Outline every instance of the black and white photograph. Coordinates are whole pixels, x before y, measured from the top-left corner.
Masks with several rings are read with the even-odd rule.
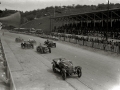
[[[120,0],[0,0],[0,90],[120,90]]]

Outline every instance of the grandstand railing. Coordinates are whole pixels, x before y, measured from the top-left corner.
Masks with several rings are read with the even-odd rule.
[[[120,41],[115,42],[109,41],[105,41],[104,43],[104,40],[98,40],[97,38],[91,39],[93,38],[89,38],[85,36],[86,37],[83,36],[81,37],[69,35],[70,36],[66,36],[62,34],[63,35],[58,34],[60,35],[53,35],[53,36],[59,37],[60,40],[72,43],[81,45],[91,47],[97,49],[105,50],[106,51],[110,51],[116,53],[120,53]]]

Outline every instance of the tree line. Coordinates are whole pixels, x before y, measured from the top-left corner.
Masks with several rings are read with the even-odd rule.
[[[30,11],[24,11],[26,12],[20,11],[18,12],[20,12],[22,17],[21,20],[22,22],[21,23],[23,24],[29,21],[39,18],[48,16],[52,16],[51,17],[55,15],[56,16],[68,15],[73,14],[83,13],[87,12],[91,12],[95,11],[104,10],[108,9],[108,4],[107,4],[101,3],[103,4],[93,5],[81,5],[77,4],[79,5],[72,4],[74,5],[62,6],[58,6],[52,7],[54,6],[47,7],[43,9],[39,9]],[[6,10],[2,10],[1,9],[0,14],[1,12],[0,17],[4,17],[14,13],[18,11],[17,10],[13,10],[5,9]],[[113,4],[115,3],[110,3],[109,5],[109,9],[120,8],[120,4],[119,3]]]

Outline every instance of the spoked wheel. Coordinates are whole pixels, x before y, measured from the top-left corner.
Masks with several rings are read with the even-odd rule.
[[[54,44],[54,47],[56,47],[56,44]]]
[[[21,43],[21,48],[24,49],[24,45],[22,44]]]
[[[53,67],[53,72],[56,73],[55,65],[53,65],[53,66],[52,69]]]
[[[34,45],[30,46],[33,48],[31,49],[34,49]]]
[[[40,48],[40,52],[42,55],[44,51],[41,49]]]
[[[79,79],[82,75],[81,69],[78,69],[77,72]]]
[[[39,52],[39,49],[37,47],[37,52]]]
[[[63,80],[67,79],[66,78],[66,71],[65,70],[61,70],[63,71],[61,72]]]
[[[49,48],[49,53],[51,53],[51,48]]]

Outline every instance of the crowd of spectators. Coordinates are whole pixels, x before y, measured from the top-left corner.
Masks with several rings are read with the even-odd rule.
[[[75,42],[73,42],[77,44],[78,42],[78,45],[80,41],[81,42],[83,43],[80,45],[88,46],[92,46],[90,47],[96,48],[97,46],[97,49],[101,49],[101,47],[104,47],[102,49],[104,50],[108,50],[109,47],[109,51],[113,51],[115,49],[114,53],[115,52],[120,53],[120,43],[119,39],[118,41],[113,39],[109,39],[107,40],[103,38],[94,37],[84,36],[77,35],[73,34],[75,35],[71,34],[57,33],[53,34],[52,35],[52,36],[59,37],[60,41],[61,40],[67,41],[66,40],[69,39],[68,41],[71,42],[72,38]],[[65,39],[62,39],[63,38]],[[92,45],[89,45],[90,44]]]
[[[94,36],[106,37],[106,35],[110,38],[116,39],[120,39],[120,24],[119,26],[120,21],[118,18],[117,20],[113,20],[111,25],[111,22],[107,23],[108,22],[104,20],[102,21],[96,21],[95,23],[92,21],[90,21],[86,22],[88,21],[79,22],[75,23],[75,22],[67,24],[65,24],[61,26],[55,26],[53,31],[56,32],[61,33],[74,34],[78,35],[82,35],[89,36],[87,35]]]

